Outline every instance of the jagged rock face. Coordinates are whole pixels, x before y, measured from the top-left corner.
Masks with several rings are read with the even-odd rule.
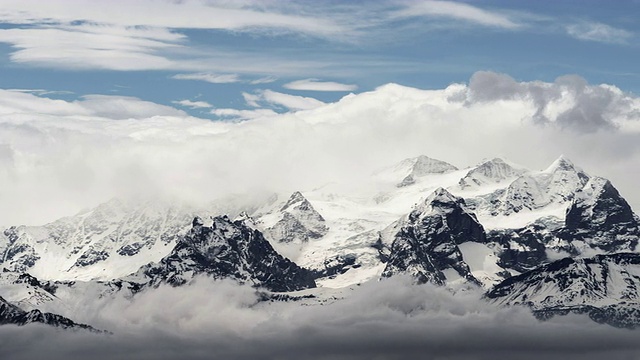
[[[358,269],[361,265],[357,263],[357,257],[353,254],[347,254],[345,255],[337,255],[331,258],[327,259],[323,263],[323,267],[319,269],[313,271],[316,279],[329,277],[330,278],[334,277],[339,274],[343,274],[351,269]]]
[[[299,192],[295,192],[280,210],[282,217],[276,224],[267,230],[272,239],[282,242],[289,243],[294,242],[301,243],[320,238],[326,234],[329,230],[323,217],[316,211],[308,200]]]
[[[454,196],[441,188],[433,193],[421,206],[417,206],[409,215],[406,221],[401,227],[390,247],[387,264],[382,274],[384,278],[400,273],[409,273],[416,277],[417,281],[421,283],[429,282],[443,286],[446,282],[446,277],[443,271],[447,269],[454,269],[462,278],[479,285],[480,283],[471,273],[469,266],[465,263],[461,252],[457,245],[470,241],[482,243],[486,241],[484,230],[475,217],[464,210],[464,200]]]
[[[260,232],[246,226],[240,221],[232,222],[226,216],[214,218],[211,227],[204,226],[198,218],[194,220],[192,229],[178,243],[169,255],[164,258],[157,264],[148,265],[140,270],[149,279],[149,284],[156,285],[164,282],[176,285],[185,284],[198,274],[205,274],[215,278],[229,278],[263,287],[273,291],[292,291],[315,287],[312,273],[278,254]]]
[[[524,228],[512,230],[495,230],[488,233],[487,239],[500,245],[499,258],[498,265],[506,269],[512,269],[521,272],[525,272],[535,268],[548,261],[546,251],[547,248],[545,244],[550,242],[555,239],[554,235],[543,226],[536,224],[532,224]]]
[[[528,305],[537,310],[588,305],[595,306],[603,306],[623,302],[640,304],[640,254],[634,253],[617,253],[606,255],[599,255],[589,258],[565,258],[539,267],[531,271],[510,278],[495,286],[486,296],[499,304],[511,305],[520,304]]]
[[[587,242],[590,246],[607,251],[633,251],[637,246],[640,235],[640,221],[629,205],[608,180],[594,176],[576,196],[567,212],[565,220],[565,229],[560,233],[560,237],[571,241],[580,240]]]
[[[633,329],[640,327],[640,309],[636,303],[631,303],[621,302],[621,303],[602,306],[599,307],[588,305],[565,306],[551,307],[537,310],[533,310],[534,315],[541,320],[547,320],[555,316],[561,316],[569,314],[586,314],[592,320],[598,323],[611,325],[615,327]]]
[[[485,162],[470,171],[459,181],[458,185],[463,189],[478,187],[488,184],[496,183],[522,175],[524,170],[515,168],[505,162],[502,159],[497,158]]]
[[[5,300],[4,298],[0,297],[0,325],[10,324],[22,326],[32,323],[40,323],[65,329],[81,329],[96,332],[102,332],[88,325],[76,323],[68,318],[56,314],[48,313],[44,313],[38,310],[25,311]]]

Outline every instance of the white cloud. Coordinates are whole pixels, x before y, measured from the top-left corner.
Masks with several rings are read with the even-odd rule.
[[[632,33],[623,29],[616,28],[605,24],[592,22],[584,22],[582,23],[568,25],[566,28],[567,33],[571,36],[580,40],[593,41],[607,43],[616,43],[620,44],[625,43],[633,37]]]
[[[154,0],[141,0],[133,2],[125,0],[114,0],[106,2],[95,2],[88,6],[82,0],[52,0],[44,2],[35,0],[5,0],[0,15],[0,21],[10,23],[35,24],[56,22],[69,23],[76,21],[116,25],[124,27],[143,27],[179,29],[183,28],[196,29],[216,29],[240,31],[254,31],[258,28],[268,29],[272,28],[323,36],[338,34],[346,29],[328,18],[320,18],[298,14],[285,13],[277,6],[260,7],[260,5],[252,2],[212,2],[196,0],[178,1]]]
[[[202,73],[191,73],[189,74],[177,74],[171,77],[174,79],[183,80],[196,80],[203,81],[216,84],[235,83],[240,81],[238,74],[224,74]]]
[[[120,358],[151,359],[287,359],[294,358],[303,360],[340,359],[537,359],[559,360],[634,359],[640,351],[638,330],[620,329],[596,323],[584,315],[571,315],[540,322],[524,307],[498,308],[482,300],[481,295],[473,291],[460,291],[454,295],[447,289],[426,285],[416,285],[403,276],[381,281],[374,281],[340,292],[344,299],[327,301],[322,305],[305,306],[296,301],[259,301],[259,293],[247,286],[239,286],[229,281],[214,281],[204,278],[189,286],[175,287],[164,285],[144,291],[131,298],[105,296],[99,299],[89,295],[80,299],[69,316],[112,331],[112,335],[98,335],[80,331],[61,331],[50,327],[31,325],[24,327],[0,326],[4,357],[19,360],[38,359],[45,353],[50,360],[77,358],[98,360]]]
[[[91,111],[92,115],[105,118],[117,120],[122,119],[133,119],[148,118],[156,116],[186,116],[186,113],[169,106],[162,105],[148,101],[144,101],[134,97],[103,95],[86,95],[78,102],[82,107]]]
[[[509,29],[515,29],[522,26],[515,22],[506,15],[500,13],[482,9],[478,7],[464,3],[450,1],[428,0],[413,1],[405,8],[397,12],[395,15],[401,17],[414,17],[419,16],[442,17],[465,21],[479,25]]]
[[[225,118],[230,118],[240,120],[247,120],[259,118],[270,117],[277,115],[275,111],[268,109],[245,110],[225,108],[218,108],[210,111],[214,115]]]
[[[260,92],[261,99],[266,102],[272,104],[279,105],[291,110],[307,110],[317,108],[321,106],[325,105],[325,103],[321,101],[314,98],[308,97],[298,96],[277,92],[270,90],[265,90]]]
[[[197,109],[205,108],[209,108],[213,107],[212,105],[207,102],[203,101],[193,101],[187,99],[183,100],[175,101],[172,102],[181,106]]]
[[[147,33],[139,30],[131,29],[119,29],[122,31],[112,31],[114,28],[101,26],[100,29],[108,29],[104,32],[86,31],[87,26],[80,27],[7,29],[0,30],[0,42],[9,43],[16,49],[10,56],[12,61],[22,63],[63,68],[130,70],[156,69],[164,69],[172,67],[172,62],[166,58],[155,54],[156,50],[174,48],[181,46],[175,42],[182,37],[171,38],[169,41],[157,39],[156,32]]]
[[[259,103],[260,99],[261,101],[261,96],[257,94],[251,94],[243,91],[242,95],[244,99],[246,104],[251,107],[262,107]]]
[[[286,108],[288,110],[305,110],[314,109],[324,105],[325,103],[314,98],[299,96],[277,92],[270,90],[257,90],[254,94],[243,92],[242,95],[247,105],[253,107],[273,106]]]
[[[0,31],[0,43],[8,43],[16,50],[10,55],[13,62],[57,68],[72,69],[147,70],[215,71],[224,72],[229,66],[229,59],[243,57],[238,52],[214,50],[197,51],[184,34],[178,33],[184,29],[208,29],[268,35],[279,34],[312,36],[335,40],[353,32],[344,24],[339,24],[325,14],[306,15],[307,11],[278,2],[215,2],[200,0],[175,1],[165,0],[155,0],[95,2],[90,6],[79,0],[55,0],[44,2],[29,0],[21,1],[10,0],[3,2],[0,14],[0,23],[13,24]],[[239,61],[238,69],[249,68],[248,72],[255,74],[277,74],[293,63],[290,59],[278,59],[270,62],[267,55],[259,55],[264,61],[258,61],[255,54],[250,61]],[[263,83],[269,80],[268,76],[255,80]],[[273,72],[269,71],[272,62],[277,62]],[[14,24],[28,24],[28,27],[18,27]]]
[[[293,81],[283,85],[284,88],[295,90],[320,91],[355,91],[359,86],[350,84],[345,84],[334,82],[320,81],[317,79],[305,79]]]
[[[271,76],[268,76],[264,77],[249,81],[250,84],[255,85],[262,84],[271,83],[277,80],[277,77]]]
[[[0,184],[0,220],[2,224],[39,223],[68,215],[117,195],[125,197],[142,194],[176,197],[185,201],[207,201],[226,194],[265,191],[289,192],[313,188],[331,182],[362,187],[371,171],[417,154],[425,154],[464,167],[490,157],[503,156],[534,169],[544,168],[560,154],[564,154],[588,172],[609,178],[636,210],[640,210],[640,194],[636,191],[640,170],[640,99],[609,85],[590,85],[577,76],[562,77],[554,82],[519,82],[505,75],[483,72],[474,75],[468,85],[456,84],[437,90],[423,90],[391,84],[309,110],[278,114],[264,106],[279,104],[300,108],[317,103],[313,100],[284,97],[278,92],[258,92],[260,109],[211,109],[219,117],[254,120],[239,122],[196,119],[179,110],[133,98],[89,96],[76,101],[54,100],[28,93],[0,91]]]

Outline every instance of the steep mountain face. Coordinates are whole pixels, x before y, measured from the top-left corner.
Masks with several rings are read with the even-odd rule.
[[[325,235],[329,230],[323,217],[318,213],[307,199],[299,192],[294,192],[277,214],[280,218],[275,224],[267,229],[270,237],[276,241],[288,243],[294,242],[299,243],[303,243],[313,239],[318,239]]]
[[[8,301],[14,304],[22,309],[29,310],[40,308],[44,304],[55,302],[58,300],[54,295],[56,286],[50,282],[42,281],[26,273],[18,273],[9,271],[5,268],[0,274],[0,293]]]
[[[484,186],[497,184],[506,180],[515,178],[525,173],[526,170],[514,167],[498,157],[488,161],[487,161],[472,169],[457,183],[461,189],[476,189],[481,188]]]
[[[68,318],[56,314],[48,313],[44,313],[38,310],[25,311],[18,307],[8,302],[4,298],[0,297],[0,325],[12,324],[21,326],[33,323],[40,323],[64,329],[79,329],[97,332],[102,332],[88,325],[76,323]]]
[[[512,277],[495,286],[486,296],[497,303],[507,305],[527,305],[536,310],[567,308],[586,305],[598,307],[621,303],[634,303],[640,306],[640,253],[616,253],[605,255],[599,255],[589,258],[565,258],[539,267],[535,269],[517,276]]]
[[[467,242],[484,243],[486,240],[484,230],[473,214],[466,212],[464,208],[464,200],[454,196],[440,187],[422,203],[413,210],[402,225],[391,245],[386,266],[382,274],[383,277],[389,277],[399,273],[408,273],[414,276],[420,284],[428,282],[440,285],[445,285],[447,280],[445,270],[452,269],[460,277],[472,283],[480,285],[480,281],[473,276],[468,264],[464,260],[463,255],[458,245]]]
[[[193,216],[187,209],[178,206],[148,202],[140,204],[129,203],[114,199],[91,210],[38,227],[28,226],[14,226],[4,231],[5,239],[4,250],[0,257],[0,266],[18,272],[28,272],[42,279],[111,279],[128,274],[150,261],[157,261],[171,249],[181,235],[189,229],[186,225]]]
[[[187,283],[196,275],[205,274],[214,278],[229,278],[266,288],[273,291],[292,291],[315,287],[312,273],[278,254],[259,231],[248,227],[241,221],[232,222],[227,216],[213,218],[212,226],[205,226],[201,218],[193,219],[192,227],[169,254],[158,263],[145,266],[138,271],[137,277],[146,279],[147,284],[154,285],[167,283],[178,286]]]
[[[495,248],[497,251],[499,260],[498,265],[503,268],[514,270],[519,273],[528,271],[548,262],[548,247],[557,242],[557,238],[554,231],[559,227],[549,228],[549,225],[542,221],[539,221],[518,229],[507,229],[493,230],[488,233],[487,237],[489,241],[496,244]]]
[[[640,237],[640,220],[633,212],[630,206],[608,180],[598,177],[594,177],[577,193],[566,214],[565,223],[565,229],[558,235],[562,238],[573,243],[584,242],[590,247],[609,252],[616,251],[635,251]]]

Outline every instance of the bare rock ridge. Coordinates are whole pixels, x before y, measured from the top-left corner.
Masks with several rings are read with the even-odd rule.
[[[250,228],[241,221],[232,221],[226,216],[213,217],[211,226],[205,226],[203,220],[197,217],[193,220],[192,227],[169,254],[158,263],[145,266],[137,273],[148,279],[148,285],[157,285],[161,283],[167,283],[178,286],[189,282],[194,276],[203,274],[218,279],[229,278],[273,291],[292,291],[316,287],[312,272],[297,265],[276,252],[260,231]]]
[[[607,255],[599,255],[589,258],[566,258],[544,265],[525,273],[507,279],[486,293],[486,298],[503,305],[526,305],[532,308],[537,315],[544,319],[557,315],[565,315],[569,313],[586,313],[595,321],[621,327],[634,328],[640,326],[640,253],[615,253]]]
[[[461,277],[472,283],[480,285],[479,281],[473,276],[467,263],[465,263],[458,245],[468,241],[483,243],[486,241],[484,230],[473,214],[468,213],[464,208],[464,200],[454,196],[444,189],[439,188],[409,214],[407,220],[402,225],[390,247],[388,260],[382,276],[389,277],[399,273],[408,273],[414,276],[419,283],[431,283],[445,286],[447,278],[442,271],[452,268]]]
[[[10,324],[22,326],[33,323],[38,323],[64,329],[82,330],[86,330],[94,332],[103,332],[85,324],[79,324],[65,317],[55,314],[43,312],[37,310],[25,311],[18,307],[8,302],[4,298],[0,297],[0,325]]]

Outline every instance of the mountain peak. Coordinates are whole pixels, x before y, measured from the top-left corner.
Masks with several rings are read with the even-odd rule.
[[[420,155],[414,159],[414,163],[411,169],[411,175],[420,177],[428,174],[439,173],[444,173],[458,170],[458,168],[444,161],[434,159],[424,155]]]
[[[425,199],[425,204],[433,206],[441,206],[445,204],[448,205],[455,205],[464,204],[464,199],[456,196],[451,193],[447,190],[441,187],[439,187],[431,194]]]
[[[561,171],[576,171],[576,169],[573,163],[567,158],[564,155],[560,155],[548,168],[543,171],[543,172],[548,173],[552,173],[560,170]]]
[[[316,239],[320,238],[326,234],[328,230],[324,219],[321,214],[316,211],[311,203],[298,191],[295,191],[280,210],[280,220],[271,227],[266,230],[272,239],[281,242],[304,242],[310,239]]]
[[[281,209],[281,211],[284,211],[296,205],[301,204],[308,204],[308,200],[304,197],[300,191],[295,191],[290,197],[285,204]]]
[[[441,187],[439,187],[427,198],[426,202],[429,203],[439,202],[440,203],[455,203],[457,202],[461,199],[455,196],[445,189]]]
[[[523,174],[525,170],[518,166],[514,166],[500,158],[492,158],[494,159],[484,161],[476,167],[471,169],[459,182],[458,184],[462,189],[469,188],[476,188],[488,184],[492,184],[499,183],[505,180],[514,178]]]
[[[197,216],[193,219],[192,224],[192,226],[195,227],[203,226],[204,224],[204,222],[202,218],[198,216]]]
[[[152,263],[140,268],[139,273],[148,279],[147,284],[155,286],[165,282],[177,286],[187,283],[200,273],[215,278],[230,278],[243,283],[248,282],[258,286],[262,286],[272,291],[292,291],[315,287],[312,274],[276,252],[260,231],[251,228],[240,222],[233,222],[226,216],[218,216],[213,218],[212,226],[199,226],[190,230],[176,245],[171,252],[158,263]]]
[[[452,194],[444,188],[440,187],[435,190],[420,204],[415,207],[411,214],[413,216],[421,217],[436,214],[445,214],[450,213],[457,208],[461,208],[464,204],[464,200]]]

